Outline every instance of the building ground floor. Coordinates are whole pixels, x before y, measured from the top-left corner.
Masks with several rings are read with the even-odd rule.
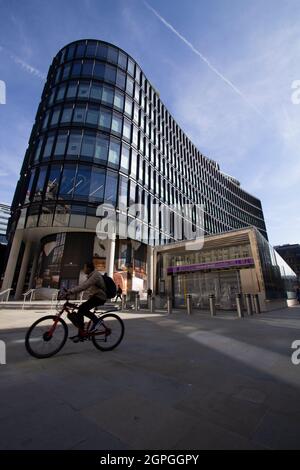
[[[191,295],[193,305],[199,309],[208,307],[211,293],[215,296],[217,307],[225,310],[235,308],[237,294],[258,294],[263,311],[273,306],[285,306],[287,298],[294,298],[296,288],[296,275],[286,263],[255,228],[242,229],[217,235],[205,237],[201,245],[198,240],[153,247],[132,239],[121,239],[117,236],[99,238],[94,231],[59,228],[51,228],[46,230],[37,228],[17,229],[12,242],[1,290],[11,289],[15,299],[21,299],[24,293],[35,288],[36,299],[49,298],[60,289],[73,287],[85,279],[83,268],[85,262],[92,260],[96,268],[109,274],[128,296],[137,292],[146,297],[149,288],[155,295],[158,306],[165,306],[168,295],[173,299],[174,308],[186,307],[187,294]]]

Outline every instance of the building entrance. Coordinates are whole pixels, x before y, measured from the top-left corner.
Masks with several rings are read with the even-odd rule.
[[[214,293],[216,300],[216,306],[221,309],[228,310],[235,308],[235,302],[236,294],[240,292],[240,279],[239,270],[223,270],[225,271],[199,272],[172,275],[172,284],[174,300],[174,306],[178,308],[186,306],[186,294],[192,294],[193,307],[201,309],[209,309],[209,295]]]

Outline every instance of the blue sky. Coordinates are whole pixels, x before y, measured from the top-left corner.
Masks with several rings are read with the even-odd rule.
[[[99,38],[118,45],[132,55],[141,66],[148,78],[159,91],[162,100],[182,128],[205,155],[218,161],[222,170],[240,180],[243,188],[261,198],[270,241],[274,244],[299,242],[300,220],[299,200],[300,192],[300,105],[292,104],[292,82],[300,79],[300,0],[212,0],[208,1],[184,0],[148,0],[148,6],[141,0],[0,0],[0,80],[5,81],[7,89],[7,104],[0,106],[0,201],[11,202],[43,87],[45,76],[52,59],[59,49],[69,42],[82,38]]]

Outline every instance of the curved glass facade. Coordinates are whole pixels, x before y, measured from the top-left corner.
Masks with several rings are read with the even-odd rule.
[[[263,235],[267,237],[261,204],[259,200],[241,189],[238,182],[222,173],[217,163],[202,155],[179,127],[160,99],[158,93],[147,79],[137,63],[121,49],[105,42],[93,40],[82,40],[70,44],[62,49],[53,60],[49,71],[29,143],[12,207],[16,223],[21,210],[20,227],[76,227],[94,230],[96,225],[96,207],[103,202],[108,202],[118,207],[135,203],[142,203],[147,210],[128,214],[128,219],[137,218],[135,239],[142,240],[148,244],[168,243],[175,240],[172,224],[166,224],[163,216],[154,217],[153,207],[170,207],[182,217],[193,219],[193,215],[183,214],[182,209],[185,204],[196,205],[201,204],[205,207],[204,222],[206,234],[218,233],[251,225],[257,227]]]

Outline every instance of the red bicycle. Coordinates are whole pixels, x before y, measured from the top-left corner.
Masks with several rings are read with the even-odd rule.
[[[34,357],[39,359],[52,357],[60,351],[65,344],[68,337],[68,325],[62,317],[62,315],[72,313],[78,309],[78,304],[72,303],[67,299],[60,309],[58,305],[59,310],[57,314],[44,316],[33,323],[26,334],[25,341],[25,345],[28,353]],[[80,341],[91,340],[94,346],[101,351],[110,351],[117,347],[123,339],[124,333],[124,324],[121,318],[114,313],[118,308],[109,309],[98,312],[95,308],[95,313],[99,319],[99,325],[96,330],[90,333],[89,330],[92,322],[90,321],[85,324],[84,330],[79,331]]]

